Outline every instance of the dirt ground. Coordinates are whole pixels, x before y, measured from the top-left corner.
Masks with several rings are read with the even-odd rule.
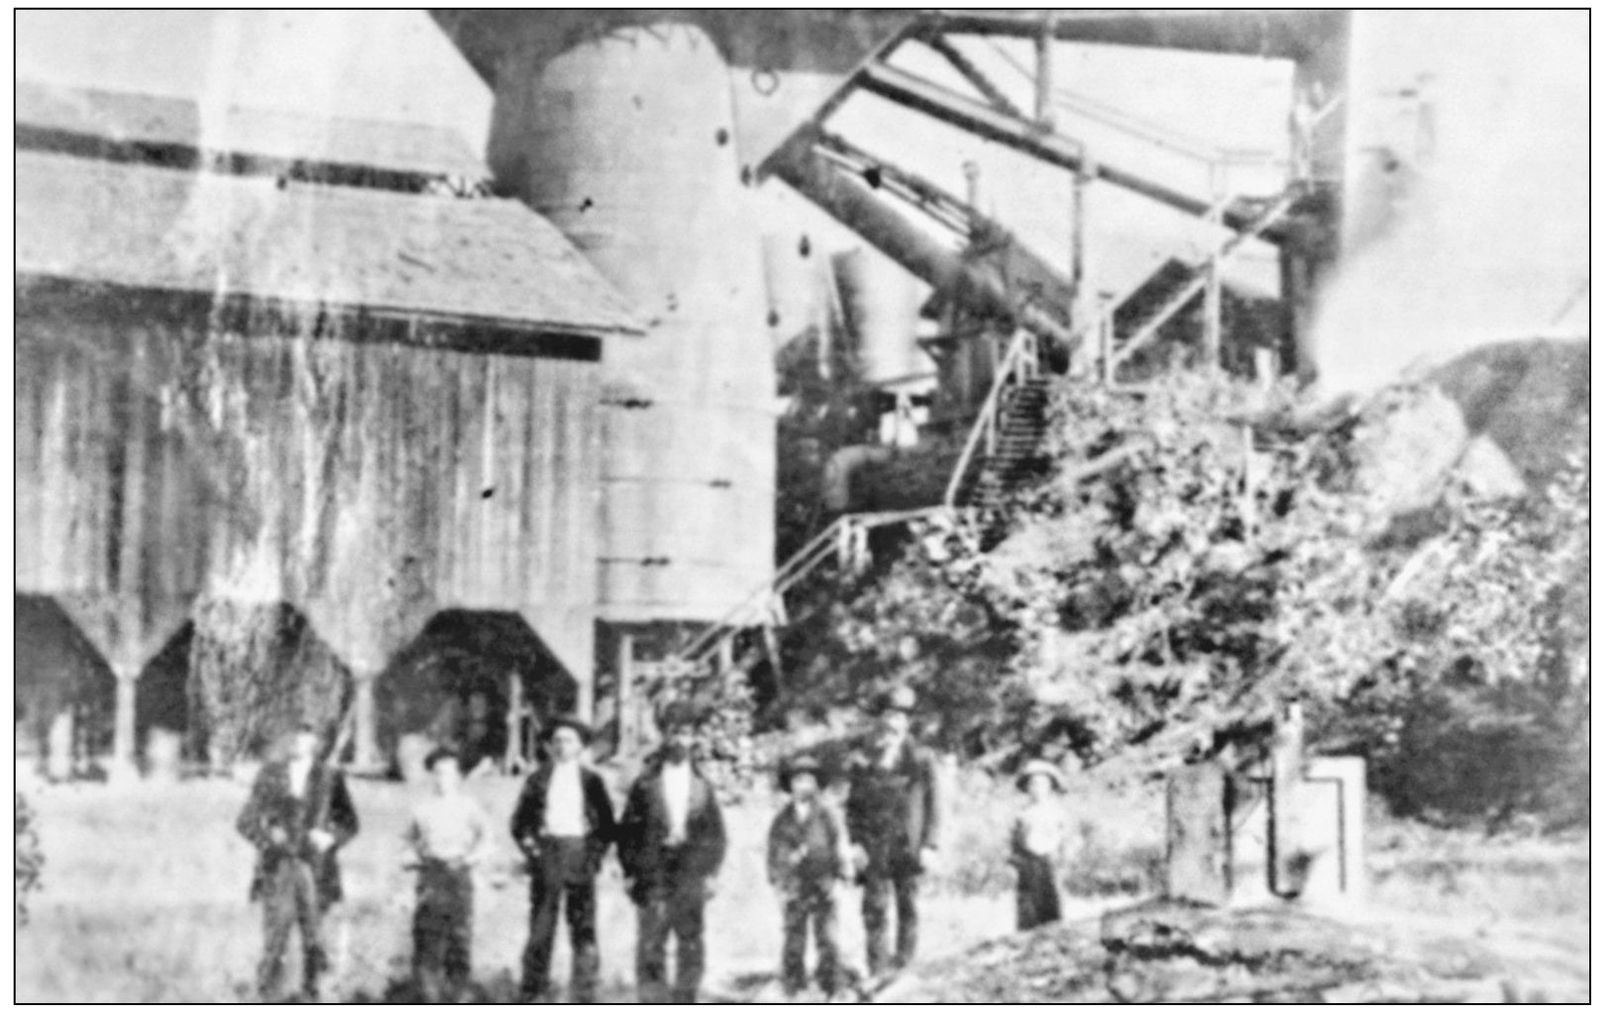
[[[37,815],[46,862],[42,890],[30,900],[31,918],[16,936],[16,1000],[26,1002],[211,1002],[249,1000],[261,940],[260,913],[246,901],[252,854],[232,828],[248,787],[219,780],[165,786],[146,784],[120,790],[92,784],[45,786],[26,791]],[[1425,932],[1417,937],[1472,945],[1535,966],[1547,982],[1588,985],[1588,843],[1582,842],[1488,841],[1390,825],[1371,834],[1372,919]],[[354,779],[352,786],[364,830],[343,854],[347,899],[332,915],[329,928],[335,967],[327,998],[377,997],[407,974],[412,889],[402,837],[409,801],[425,789]],[[727,811],[731,850],[707,915],[707,992],[712,1000],[770,999],[781,947],[781,914],[764,877],[762,840],[777,798],[763,793]],[[1013,934],[1013,904],[1006,876],[982,876],[984,844],[1004,838],[998,799],[958,800],[949,870],[931,879],[925,894],[919,963],[929,969],[946,969],[986,942]],[[496,997],[511,991],[526,933],[526,886],[511,842],[501,842],[499,858],[478,878],[475,927],[475,975]],[[635,920],[612,858],[600,883],[601,1001],[631,1001]],[[1072,924],[1136,902],[1138,895],[1075,895],[1068,899],[1066,918]],[[501,779],[474,783],[474,791],[500,826],[511,810],[519,782]],[[842,945],[857,960],[864,944],[854,895],[842,899]],[[1136,836],[1151,814],[1119,816],[1109,807],[1112,823],[1130,822],[1114,841]],[[563,982],[569,959],[563,940],[555,956],[556,981]],[[1101,837],[1103,808],[1093,807],[1094,836]],[[1133,851],[1116,847],[1107,852],[1118,859]]]

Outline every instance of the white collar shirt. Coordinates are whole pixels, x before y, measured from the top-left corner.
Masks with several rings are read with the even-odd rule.
[[[679,842],[686,838],[688,814],[690,808],[692,787],[691,776],[691,766],[685,762],[681,764],[666,764],[662,769],[662,786],[665,797],[668,819],[668,830],[672,840]]]
[[[555,837],[583,837],[586,833],[581,768],[579,762],[556,762],[549,778],[544,814],[544,834]]]
[[[312,761],[302,762],[293,760],[288,763],[287,776],[290,794],[297,799],[303,799],[306,795],[308,782],[312,767]]]

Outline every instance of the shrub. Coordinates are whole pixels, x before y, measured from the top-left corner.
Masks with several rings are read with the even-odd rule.
[[[39,842],[36,815],[21,793],[15,794],[14,843],[14,923],[19,926],[26,923],[28,918],[28,896],[40,889],[45,858]]]

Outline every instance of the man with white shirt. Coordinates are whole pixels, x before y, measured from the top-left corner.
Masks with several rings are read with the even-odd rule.
[[[491,827],[480,805],[462,789],[463,762],[453,750],[438,747],[424,762],[433,779],[433,793],[414,807],[405,837],[414,857],[413,869],[417,872],[416,906],[413,927],[413,978],[423,1003],[457,1003],[465,999],[470,980],[474,890],[472,868],[490,854]]]
[[[704,965],[704,905],[713,893],[713,880],[726,853],[725,827],[715,793],[692,762],[697,715],[683,703],[673,703],[658,718],[664,742],[631,789],[620,826],[619,853],[631,896],[638,909],[637,985],[640,1003],[696,1003]],[[668,997],[666,968],[669,939],[677,937],[676,978]]]
[[[570,990],[572,1003],[593,1003],[599,968],[596,928],[596,877],[616,833],[613,805],[601,775],[583,763],[583,751],[592,731],[575,717],[556,718],[547,731],[548,758],[525,784],[511,822],[511,831],[526,858],[531,880],[530,933],[522,964],[521,997],[527,1003],[548,1000],[552,954],[560,907],[563,899],[573,957]]]
[[[290,737],[286,758],[263,765],[237,823],[237,829],[259,852],[249,897],[264,904],[265,949],[258,971],[258,992],[264,1001],[278,1000],[285,955],[293,927],[300,928],[303,951],[303,1000],[317,1000],[320,976],[328,965],[321,929],[323,915],[342,895],[337,851],[358,833],[358,819],[340,771],[319,757],[320,733],[310,724],[303,724]]]

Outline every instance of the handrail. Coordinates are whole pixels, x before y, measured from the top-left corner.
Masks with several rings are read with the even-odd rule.
[[[841,534],[848,530],[873,528],[899,523],[949,510],[946,506],[843,515],[825,528],[780,566],[771,580],[748,595],[731,611],[705,629],[691,642],[673,654],[668,661],[695,668],[707,661],[720,647],[725,636],[740,626],[741,619],[765,600],[782,596],[838,551]]]
[[[1001,365],[998,369],[991,388],[981,407],[978,415],[960,454],[945,493],[943,506],[953,508],[977,446],[987,431],[993,430],[1001,396],[1010,380],[1019,373],[1020,357],[1033,350],[1023,348],[1032,334],[1025,329],[1020,329],[1010,342]]]
[[[735,626],[735,622],[761,602],[775,594],[779,583],[794,578],[792,572],[814,566],[824,551],[835,549],[839,531],[851,516],[842,516],[820,532],[786,561],[767,582],[750,593],[725,615],[708,627],[692,642],[674,654],[677,658],[688,659],[703,652],[707,646],[703,644],[727,628]]]

